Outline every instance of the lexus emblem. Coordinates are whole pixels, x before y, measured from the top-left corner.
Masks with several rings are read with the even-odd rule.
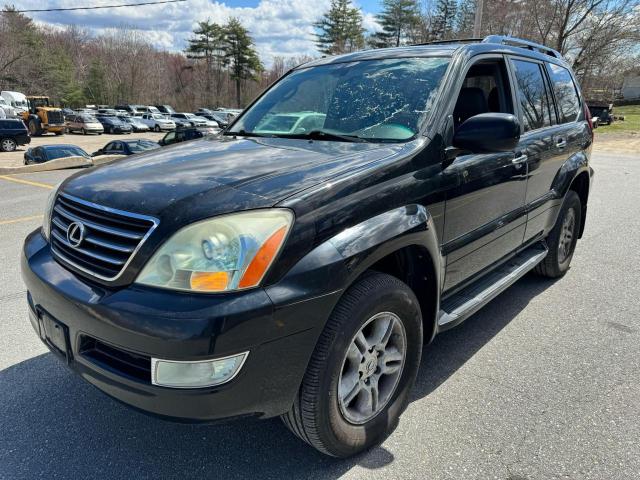
[[[80,246],[83,241],[85,237],[85,227],[82,223],[74,221],[69,225],[67,229],[66,236],[68,242],[72,247],[76,248]]]

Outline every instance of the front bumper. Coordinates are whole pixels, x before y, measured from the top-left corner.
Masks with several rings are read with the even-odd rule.
[[[338,297],[338,293],[290,301],[285,305],[275,305],[264,289],[221,295],[196,295],[134,286],[110,290],[87,281],[58,264],[51,255],[49,245],[36,230],[26,239],[21,258],[23,278],[27,286],[31,323],[50,349],[63,358],[69,367],[105,393],[136,408],[162,416],[194,421],[206,421],[239,416],[271,417],[282,414],[290,408],[320,332]],[[133,374],[117,362],[97,358],[91,352],[97,341],[108,352],[125,352],[127,362],[142,364],[151,357],[173,360],[197,360],[221,357],[249,351],[249,356],[237,376],[229,382],[218,386],[194,389],[177,389],[154,386],[144,374]],[[67,330],[68,351],[62,352],[44,336],[43,320],[48,317],[62,323]]]

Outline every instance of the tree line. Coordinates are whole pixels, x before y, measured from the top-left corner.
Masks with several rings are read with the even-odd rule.
[[[317,45],[320,52],[330,55],[346,53],[365,48],[380,48],[472,37],[477,13],[480,27],[476,35],[481,38],[490,34],[509,35],[535,41],[556,49],[569,61],[588,95],[596,96],[604,90],[610,93],[616,86],[620,87],[623,73],[640,63],[640,0],[484,0],[481,12],[477,12],[478,0],[427,0],[426,4],[416,0],[382,0],[381,14],[376,15],[381,31],[369,33],[364,30],[362,12],[349,0],[332,0],[330,8],[315,25],[317,29]]]
[[[290,68],[311,59],[306,56],[273,58],[268,69],[258,54],[250,34],[239,19],[232,18],[223,25],[208,21],[198,23],[182,52],[166,51],[156,48],[138,29],[122,27],[94,36],[86,29],[76,26],[60,29],[37,24],[10,6],[0,12],[0,89],[48,95],[59,104],[75,107],[91,104],[113,105],[122,103],[169,104],[180,110],[189,111],[202,106],[242,107]],[[540,42],[559,50],[572,64],[585,90],[589,92],[609,91],[620,84],[623,72],[640,64],[640,0],[484,0],[480,20],[480,37],[490,34],[512,35]],[[369,48],[383,48],[473,36],[478,0],[381,0],[381,10],[376,18],[380,31],[367,32],[363,25],[363,12],[349,0],[332,0],[329,8],[314,24],[318,54],[333,55]]]

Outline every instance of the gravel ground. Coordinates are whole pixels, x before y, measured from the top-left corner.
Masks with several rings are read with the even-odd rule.
[[[640,478],[640,312],[638,278],[640,270],[640,157],[597,153],[592,162],[596,172],[584,238],[579,242],[570,272],[561,280],[549,281],[528,275],[459,327],[439,336],[424,352],[422,366],[410,404],[394,434],[382,446],[350,460],[336,460],[321,456],[288,433],[278,420],[244,421],[220,425],[181,425],[150,418],[113,401],[66,370],[42,345],[28,323],[24,287],[20,279],[18,256],[24,235],[38,226],[48,188],[71,172],[49,172],[0,178],[0,265],[0,309],[3,327],[0,339],[0,479],[65,478],[160,478],[383,479],[628,480]]]

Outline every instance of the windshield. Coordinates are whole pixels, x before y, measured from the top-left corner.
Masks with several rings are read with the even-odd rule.
[[[139,153],[147,150],[159,148],[160,146],[158,143],[150,141],[144,140],[133,142],[127,142],[130,150],[134,153]]]
[[[83,115],[79,118],[81,118],[81,120],[87,123],[97,123],[98,121],[95,117],[88,115]]]
[[[253,105],[226,134],[282,136],[300,136],[319,131],[343,136],[325,138],[335,140],[357,137],[371,141],[402,141],[410,139],[418,132],[421,123],[430,107],[437,89],[448,65],[449,58],[406,58],[351,62],[325,65],[297,70],[281,80]]]
[[[166,120],[166,117],[162,116],[164,115],[158,114],[152,114],[153,119]]]
[[[47,149],[47,157],[51,160],[59,158],[63,158],[73,156],[77,156],[88,157],[88,154],[83,150],[78,147],[72,146],[62,146],[58,147]]]

